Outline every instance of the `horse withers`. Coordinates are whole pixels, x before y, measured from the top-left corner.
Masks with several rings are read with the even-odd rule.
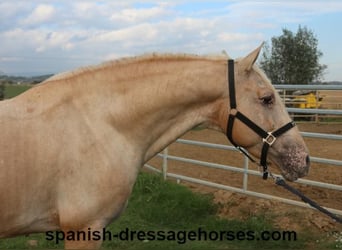
[[[32,233],[59,230],[63,232],[95,230],[100,231],[121,214],[125,207],[138,173],[143,164],[180,136],[195,126],[204,127],[227,133],[228,117],[240,112],[262,130],[270,134],[289,123],[290,119],[280,98],[268,79],[255,64],[261,46],[247,56],[234,62],[234,71],[229,72],[226,56],[159,55],[155,54],[113,61],[98,66],[85,68],[55,76],[18,96],[0,103],[0,238]],[[230,129],[234,144],[243,147],[256,157],[260,157],[266,140],[273,142],[268,148],[267,159],[279,167],[283,176],[290,181],[307,175],[309,169],[308,150],[296,127],[291,127],[275,138],[263,138],[240,119],[236,119]],[[99,248],[102,241],[75,241],[66,239],[65,249]],[[236,101],[236,108],[231,107],[228,75],[234,78],[234,97]]]

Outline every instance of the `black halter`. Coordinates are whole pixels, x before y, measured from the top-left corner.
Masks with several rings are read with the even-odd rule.
[[[253,162],[256,163],[256,161],[248,154],[246,150],[239,146],[234,142],[232,132],[235,118],[237,118],[251,129],[262,138],[263,144],[260,161],[259,165],[263,167],[263,179],[267,179],[268,175],[267,156],[268,150],[273,144],[279,136],[286,132],[295,126],[295,123],[292,121],[288,123],[276,130],[272,132],[267,132],[261,128],[256,124],[240,112],[237,109],[235,91],[234,66],[234,60],[228,60],[228,82],[230,102],[230,113],[228,118],[227,129],[227,136],[231,143],[239,150],[245,155]]]

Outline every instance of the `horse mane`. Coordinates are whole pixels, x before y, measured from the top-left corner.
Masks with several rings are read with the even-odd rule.
[[[191,54],[180,54],[162,53],[164,54],[156,53],[151,53],[133,57],[125,57],[104,62],[97,65],[81,67],[70,71],[59,73],[45,80],[43,83],[53,81],[63,80],[82,75],[82,74],[96,71],[113,67],[120,65],[123,65],[132,63],[136,63],[145,61],[160,60],[198,60],[202,59],[211,60],[225,60],[230,59],[225,51],[222,51],[222,54],[212,55],[207,55],[203,56]]]

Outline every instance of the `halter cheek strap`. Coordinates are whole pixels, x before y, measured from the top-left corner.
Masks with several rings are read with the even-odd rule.
[[[263,141],[263,145],[261,153],[260,161],[259,165],[263,167],[263,179],[267,179],[268,175],[267,156],[268,150],[274,143],[278,137],[286,132],[295,126],[295,123],[292,121],[288,123],[276,130],[272,132],[267,132],[261,128],[247,117],[237,110],[236,98],[235,91],[234,66],[234,60],[228,60],[228,83],[230,102],[230,113],[228,119],[226,134],[230,142],[240,151],[249,158],[252,162],[257,163],[248,153],[245,149],[235,143],[233,137],[233,127],[235,119],[237,118],[261,137]]]

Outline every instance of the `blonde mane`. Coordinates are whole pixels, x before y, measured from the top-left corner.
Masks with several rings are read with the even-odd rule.
[[[43,82],[44,83],[52,81],[64,80],[70,78],[81,75],[85,73],[92,72],[113,67],[126,64],[144,62],[144,61],[161,60],[198,60],[202,59],[211,60],[225,60],[229,59],[229,58],[225,51],[222,51],[222,54],[214,55],[205,55],[205,56],[190,54],[169,54],[151,53],[133,57],[125,57],[104,62],[97,65],[86,66],[78,68],[73,70],[60,73],[54,75]]]

